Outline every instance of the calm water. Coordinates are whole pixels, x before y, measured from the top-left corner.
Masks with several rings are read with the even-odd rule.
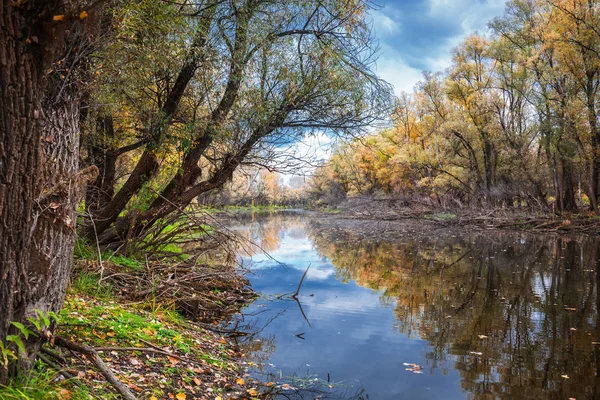
[[[247,216],[232,224],[232,229],[258,244],[269,255],[250,247],[241,250],[242,256],[251,271],[249,277],[254,288],[263,296],[244,310],[244,322],[261,331],[250,340],[253,350],[254,374],[266,381],[276,381],[307,390],[285,392],[290,397],[311,398],[407,399],[600,399],[600,330],[598,285],[600,278],[600,240],[581,237],[537,236],[511,232],[451,230],[408,224],[360,223],[297,213],[281,213],[268,216]],[[295,291],[308,264],[310,268],[297,300],[276,296]]]

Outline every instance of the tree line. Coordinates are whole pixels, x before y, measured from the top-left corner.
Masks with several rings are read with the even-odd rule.
[[[316,173],[313,184],[313,196],[325,202],[334,202],[349,196],[381,193],[413,196],[443,207],[504,205],[510,207],[526,206],[541,211],[569,212],[591,210],[599,214],[600,137],[599,104],[600,72],[600,2],[584,0],[513,0],[508,3],[504,14],[489,23],[490,35],[471,35],[452,51],[452,65],[444,72],[426,72],[411,94],[402,94],[398,99],[391,128],[339,146],[331,160]]]

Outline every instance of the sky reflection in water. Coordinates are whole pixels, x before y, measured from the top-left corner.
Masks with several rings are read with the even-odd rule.
[[[259,252],[245,251],[244,260],[252,260],[250,279],[255,290],[265,296],[242,311],[246,314],[258,314],[250,318],[259,328],[266,325],[260,334],[263,339],[274,338],[274,346],[263,349],[262,373],[276,375],[317,378],[337,383],[329,395],[345,398],[399,399],[578,398],[597,398],[599,384],[596,371],[600,361],[599,346],[593,344],[600,336],[598,327],[597,276],[598,242],[592,239],[545,237],[503,232],[459,233],[452,231],[424,232],[413,227],[404,231],[395,228],[394,238],[383,240],[376,234],[386,227],[373,226],[370,234],[327,220],[294,214],[280,214],[236,222],[234,229],[267,250],[271,258]],[[273,300],[274,296],[295,291],[304,271],[310,263],[311,267],[298,297],[310,326],[293,300]],[[404,362],[424,366],[421,375],[407,371]],[[304,340],[295,336],[303,333]]]

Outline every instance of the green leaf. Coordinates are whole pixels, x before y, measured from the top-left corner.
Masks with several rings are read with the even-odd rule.
[[[40,310],[36,310],[34,311],[38,314],[39,318],[43,323],[42,327],[49,327],[50,325],[50,320],[46,314]]]
[[[18,347],[23,353],[26,353],[25,347],[23,342],[21,338],[19,336],[15,335],[7,335],[6,338],[7,341],[15,343]]]
[[[11,322],[11,324],[15,326],[21,333],[25,338],[26,340],[28,339],[30,335],[37,336],[34,332],[24,326],[22,323],[18,322]]]
[[[38,331],[42,331],[42,325],[40,321],[34,318],[28,318],[28,321],[32,323],[37,329]]]
[[[51,319],[57,324],[59,324],[60,320],[60,318],[58,314],[54,312],[50,311],[47,314],[50,318]]]

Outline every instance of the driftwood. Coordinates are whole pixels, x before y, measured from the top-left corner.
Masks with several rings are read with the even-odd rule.
[[[119,380],[103,361],[98,354],[95,348],[85,345],[76,343],[62,337],[58,336],[54,338],[55,345],[77,352],[84,354],[98,369],[112,386],[118,391],[121,396],[127,400],[136,400],[136,396],[132,393],[126,385]]]

